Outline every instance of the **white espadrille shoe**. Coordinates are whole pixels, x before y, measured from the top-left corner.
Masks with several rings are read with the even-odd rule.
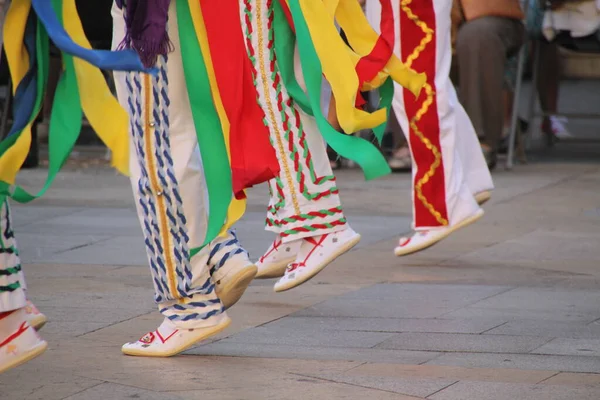
[[[300,239],[287,243],[283,243],[281,238],[278,235],[263,256],[257,261],[256,266],[259,268],[255,279],[266,279],[279,278],[283,276],[287,267],[290,263],[294,262],[300,251],[302,240]]]
[[[42,313],[38,309],[32,302],[28,300],[24,311],[26,315],[27,322],[37,331],[43,328],[43,327],[47,322],[47,317]]]
[[[31,327],[27,321],[23,310],[18,310],[0,320],[3,332],[11,332],[5,337],[0,337],[0,373],[1,373],[25,363],[34,358],[42,354],[47,348],[47,342],[41,339],[33,327]]]
[[[312,278],[338,257],[352,249],[360,240],[360,235],[354,231],[348,226],[345,230],[314,237],[302,239],[301,248],[294,262],[288,266],[283,277],[275,284],[274,289],[277,292],[285,291],[293,288],[307,281]]]
[[[419,231],[409,237],[403,237],[399,239],[399,244],[394,251],[396,256],[403,256],[415,253],[431,247],[448,236],[452,233],[475,222],[483,216],[484,212],[481,208],[475,214],[465,219],[459,223],[453,226],[448,226],[436,229]]]
[[[486,191],[482,191],[475,194],[474,197],[478,205],[480,206],[484,204],[490,200],[492,195],[491,191],[484,190]]]
[[[196,344],[209,338],[219,333],[228,327],[231,322],[230,318],[224,313],[216,317],[210,317],[215,319],[215,325],[191,329],[180,329],[176,326],[166,317],[163,322],[155,331],[147,333],[141,338],[135,342],[126,343],[122,347],[122,352],[127,355],[133,356],[154,357],[168,357],[176,355],[182,352]]]
[[[217,293],[225,309],[228,309],[238,302],[241,298],[250,284],[257,274],[257,267],[246,258],[244,262],[232,260],[226,264],[223,268],[213,275],[213,279],[215,283]]]
[[[238,302],[256,275],[257,271],[257,267],[250,261],[248,253],[241,245],[234,231],[230,231],[223,237],[219,237],[210,243],[210,253],[208,262],[211,276],[216,288],[216,292],[226,310]]]

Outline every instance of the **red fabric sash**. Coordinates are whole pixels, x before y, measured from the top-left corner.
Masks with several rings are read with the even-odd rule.
[[[216,77],[225,111],[230,123],[230,144],[233,187],[236,198],[243,198],[244,189],[271,179],[278,175],[280,169],[276,154],[269,140],[269,131],[263,122],[265,116],[257,101],[257,94],[253,80],[251,62],[247,54],[240,22],[239,5],[238,0],[200,0]]]

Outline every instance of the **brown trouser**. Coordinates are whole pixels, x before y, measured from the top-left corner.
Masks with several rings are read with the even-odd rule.
[[[522,44],[524,36],[524,27],[521,21],[515,19],[489,16],[479,18],[466,22],[459,28],[456,44],[456,55],[458,66],[460,99],[474,126],[476,131],[482,142],[489,146],[495,151],[501,138],[504,119],[504,109],[502,93],[503,89],[505,66],[508,57],[516,52]]]

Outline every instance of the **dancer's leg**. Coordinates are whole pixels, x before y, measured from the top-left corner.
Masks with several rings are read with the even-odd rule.
[[[342,209],[335,179],[327,156],[325,144],[319,132],[314,119],[301,111],[295,104],[286,91],[280,76],[273,45],[272,25],[269,20],[272,15],[268,9],[270,2],[262,0],[253,0],[242,3],[242,16],[251,11],[252,19],[241,18],[249,34],[247,46],[254,64],[259,102],[265,113],[273,144],[281,167],[281,175],[269,183],[271,196],[268,209],[267,229],[279,235],[258,263],[262,277],[276,277],[286,274],[275,286],[276,291],[291,289],[311,278],[337,257],[352,248],[361,238],[349,227]],[[296,71],[301,85],[303,84],[298,61],[296,54]]]
[[[139,73],[115,74],[119,100],[130,111],[131,137],[131,180],[141,225],[143,230],[155,291],[155,299],[165,320],[157,330],[149,333],[137,341],[123,346],[124,354],[147,356],[167,356],[176,354],[197,342],[213,335],[225,328],[230,322],[216,293],[209,271],[210,246],[206,247],[189,261],[189,248],[201,245],[205,235],[207,225],[204,184],[201,160],[184,79],[177,27],[176,4],[172,1],[169,12],[169,31],[175,50],[168,55],[168,61],[161,57],[157,65],[159,72],[156,77]],[[117,46],[125,35],[122,11],[113,6],[114,30],[113,45]]]
[[[11,224],[10,212],[8,202],[4,201],[0,206],[0,373],[28,361],[44,352],[48,344],[38,336],[30,321],[33,316],[30,303],[26,301],[26,286],[18,251],[17,246]]]
[[[7,200],[2,200],[0,204],[0,373],[24,363],[43,353],[47,347],[47,343],[40,338],[36,332],[34,326],[39,329],[46,322],[46,318],[26,299],[26,286],[22,267],[11,221],[9,205]],[[0,0],[0,47],[2,46],[4,21],[9,2],[5,0]]]
[[[486,162],[475,130],[466,112],[458,100],[454,90],[452,94],[455,110],[457,126],[456,130],[457,138],[456,142],[460,159],[464,168],[464,175],[466,183],[473,194],[476,200],[480,205],[490,199],[494,186],[491,174]]]
[[[413,68],[428,75],[428,84],[418,99],[398,86],[394,99],[394,109],[401,125],[409,140],[415,166],[413,170],[413,209],[417,234],[410,238],[402,238],[395,251],[397,255],[409,254],[433,245],[453,231],[478,219],[483,214],[475,200],[466,178],[467,174],[461,156],[461,146],[457,128],[464,122],[461,118],[455,91],[449,77],[451,58],[450,33],[450,22],[451,3],[443,0],[426,0],[407,4],[394,3],[394,13],[402,27],[396,27],[399,38],[396,48],[397,53]],[[414,20],[411,15],[416,15],[420,22]]]

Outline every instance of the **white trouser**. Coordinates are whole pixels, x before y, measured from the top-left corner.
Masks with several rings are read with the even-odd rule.
[[[207,227],[207,217],[205,184],[201,158],[186,87],[179,42],[176,8],[176,3],[171,1],[168,24],[169,34],[175,50],[168,54],[168,62],[161,56],[157,64],[160,73],[155,77],[138,73],[115,73],[115,80],[119,102],[130,113],[130,165],[131,181],[139,218],[143,232],[156,294],[155,299],[162,313],[180,327],[189,328],[212,325],[211,317],[223,312],[221,303],[216,295],[210,275],[210,245],[206,247],[189,261],[189,249],[200,246],[204,239]],[[122,11],[114,4],[112,10],[114,25],[113,48],[117,47],[126,35]]]
[[[405,62],[410,61],[412,69],[427,73],[430,91],[424,89],[418,99],[396,84],[393,107],[401,127],[410,145],[413,158],[413,210],[416,229],[430,229],[447,224],[454,225],[475,213],[479,209],[472,194],[493,189],[493,183],[482,153],[475,131],[464,109],[457,99],[456,92],[449,76],[452,55],[450,37],[450,15],[452,2],[447,0],[423,0],[402,6],[400,1],[392,1],[395,22],[395,53]],[[378,32],[381,10],[379,0],[367,0],[367,18]],[[420,20],[419,24],[408,18],[408,9]],[[423,31],[426,24],[425,32],[431,29],[429,36]],[[419,50],[420,43],[425,45]]]
[[[15,310],[26,306],[26,290],[25,281],[12,225],[8,201],[4,201],[0,206],[0,313]]]
[[[244,31],[250,35],[246,43],[248,51],[255,56],[251,58],[256,74],[256,84],[260,105],[265,113],[270,135],[280,166],[280,175],[269,182],[271,196],[268,211],[266,229],[280,234],[284,242],[334,232],[345,228],[347,224],[341,205],[335,180],[326,151],[326,146],[313,118],[302,112],[290,97],[283,84],[277,64],[270,62],[276,57],[273,51],[273,24],[268,20],[274,16],[269,11],[269,2],[265,0],[252,0],[240,3],[240,15],[245,16],[247,11],[252,10],[253,19],[241,18]],[[300,85],[304,86],[298,56],[296,51],[295,64],[297,77]],[[328,97],[326,87],[324,96]]]
[[[11,224],[10,208],[7,200],[0,204],[0,313],[15,310],[26,306],[26,297],[25,292],[26,288],[16,242]],[[0,47],[2,47],[4,22],[7,8],[10,3],[6,0],[0,0]]]

